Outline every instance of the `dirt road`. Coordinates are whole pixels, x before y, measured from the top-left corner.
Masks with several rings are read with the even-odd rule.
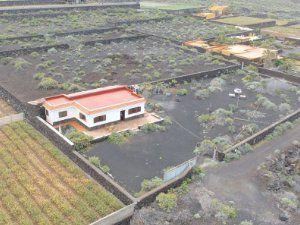
[[[270,224],[274,225],[284,223],[278,220],[279,211],[276,206],[274,199],[260,185],[257,179],[257,167],[264,162],[266,157],[272,153],[277,149],[282,149],[291,143],[295,140],[300,140],[300,122],[294,128],[288,131],[282,136],[275,139],[270,142],[267,142],[254,149],[254,151],[244,156],[240,159],[232,162],[228,164],[222,165],[216,168],[212,168],[207,171],[207,175],[204,184],[205,188],[214,192],[215,192],[217,198],[226,201],[234,201],[238,209],[241,209],[243,216],[251,218],[254,214],[258,221],[252,221],[256,224]]]

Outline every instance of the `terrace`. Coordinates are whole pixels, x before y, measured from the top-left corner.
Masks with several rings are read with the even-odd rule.
[[[140,24],[134,24],[129,28],[136,30],[140,32],[152,34],[154,35],[161,36],[166,39],[175,40],[182,43],[186,41],[200,38],[204,39],[215,38],[220,35],[229,34],[240,32],[241,31],[233,26],[229,25],[221,25],[214,23],[207,22],[193,17],[188,17],[190,16],[185,17],[179,16],[181,17],[176,17],[171,20],[164,21],[158,22],[151,22]]]
[[[59,51],[53,49],[43,53],[35,53],[14,58],[2,58],[0,68],[2,72],[0,76],[3,86],[21,100],[26,102],[47,96],[55,95],[61,93],[71,92],[105,86],[119,84],[134,84],[144,82],[149,82],[162,79],[173,78],[184,75],[206,71],[220,68],[224,68],[230,64],[215,59],[208,55],[204,55],[188,51],[169,42],[144,37],[133,40],[125,40],[121,42],[112,42],[109,44],[97,44],[93,46],[81,46]]]
[[[223,18],[215,20],[215,21],[219,23],[232,25],[237,26],[255,27],[258,26],[271,26],[276,24],[276,21],[272,19],[264,18],[247,17],[243,16],[239,16],[237,17],[233,17]]]

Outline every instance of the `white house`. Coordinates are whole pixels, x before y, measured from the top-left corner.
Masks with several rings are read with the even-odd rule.
[[[43,100],[43,106],[45,109],[46,121],[52,125],[57,125],[60,123],[75,119],[89,129],[115,122],[144,115],[146,99],[144,98],[133,91],[126,86],[119,85],[117,86],[113,86],[86,91],[76,93],[67,95],[64,94],[45,98]]]

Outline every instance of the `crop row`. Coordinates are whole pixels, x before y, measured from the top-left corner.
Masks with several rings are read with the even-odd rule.
[[[23,122],[19,122],[1,128],[0,139],[1,143],[0,148],[1,160],[1,179],[6,191],[0,196],[10,196],[10,198],[3,199],[4,206],[9,210],[13,218],[17,218],[19,223],[32,224],[32,222],[38,224],[86,224],[106,215],[121,207],[120,202],[102,188],[93,182],[85,178],[81,171],[76,167],[44,138],[31,127]],[[3,217],[3,221],[10,221],[9,218]],[[16,213],[11,209],[18,209]],[[20,213],[21,217],[17,215]]]

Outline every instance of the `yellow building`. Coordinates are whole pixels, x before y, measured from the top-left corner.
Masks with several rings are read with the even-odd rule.
[[[229,10],[229,6],[213,6],[209,8],[209,11],[215,14],[215,17],[217,17],[227,14]]]

